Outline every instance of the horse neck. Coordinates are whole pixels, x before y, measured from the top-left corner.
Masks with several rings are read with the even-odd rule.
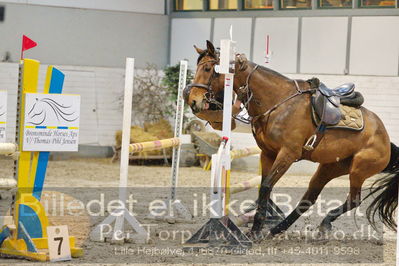
[[[249,80],[249,89],[253,94],[252,98],[249,102],[248,107],[248,114],[251,116],[256,116],[262,114],[289,96],[296,92],[294,82],[286,77],[268,69],[258,67],[254,72],[253,70],[256,65],[248,62],[248,66],[246,70],[236,76],[235,88],[237,93],[239,87],[245,86],[248,76],[252,72],[253,72]],[[248,100],[244,95],[243,99],[246,101]]]

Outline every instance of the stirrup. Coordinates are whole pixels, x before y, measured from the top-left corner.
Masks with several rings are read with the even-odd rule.
[[[251,117],[248,116],[248,117],[243,116],[238,114],[238,115],[232,117],[239,121],[246,124],[250,124],[251,122]]]
[[[314,145],[317,139],[317,135],[315,134],[311,136],[307,141],[304,146],[304,149],[308,151],[310,151],[314,150]]]

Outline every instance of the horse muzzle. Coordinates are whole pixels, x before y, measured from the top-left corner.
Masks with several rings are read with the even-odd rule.
[[[194,114],[208,109],[210,105],[207,100],[206,95],[208,92],[208,88],[206,85],[198,84],[189,84],[184,88],[183,92],[183,96],[184,100],[191,108]],[[199,89],[201,90],[194,91],[192,90],[194,87]],[[203,90],[205,89],[206,91]]]

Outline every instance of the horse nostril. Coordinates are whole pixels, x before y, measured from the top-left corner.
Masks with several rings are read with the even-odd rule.
[[[191,108],[194,114],[199,112],[199,108],[196,106],[196,102],[197,101],[193,100],[191,106]]]

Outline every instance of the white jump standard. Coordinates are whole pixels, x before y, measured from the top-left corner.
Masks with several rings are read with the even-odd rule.
[[[92,241],[103,241],[107,238],[111,238],[113,242],[123,241],[126,237],[124,234],[125,219],[128,223],[137,234],[129,236],[132,238],[138,243],[145,243],[149,241],[148,235],[146,231],[132,214],[126,208],[128,171],[129,161],[130,138],[131,124],[132,103],[134,74],[134,58],[127,58],[126,62],[125,85],[124,96],[123,121],[122,142],[121,150],[120,169],[119,194],[119,203],[121,207],[112,213],[92,231],[90,237]],[[113,230],[112,227],[112,223],[115,223]]]
[[[134,67],[134,58],[128,58],[126,64],[126,72],[124,101],[123,124],[121,153],[120,170],[119,197],[120,204],[124,206],[112,213],[92,231],[90,236],[92,241],[104,241],[109,238],[114,242],[122,241],[129,238],[138,243],[147,243],[149,240],[149,236],[143,227],[129,211],[125,206],[127,198],[127,185],[129,158],[129,154],[137,152],[148,151],[173,147],[173,152],[171,174],[171,189],[170,196],[166,204],[170,209],[167,216],[150,216],[146,218],[163,219],[172,219],[186,221],[192,220],[192,215],[188,210],[176,197],[176,190],[178,179],[178,173],[179,165],[182,128],[184,103],[182,93],[186,83],[187,67],[187,61],[180,61],[180,70],[178,94],[175,125],[175,133],[174,138],[138,143],[130,144],[131,116],[133,91]],[[125,219],[137,234],[131,235],[124,234],[124,223]],[[115,221],[114,228],[111,227]]]
[[[232,107],[235,58],[233,46],[235,43],[230,40],[221,40],[220,62],[219,73],[225,74],[223,113],[223,119],[222,142],[218,150],[217,154],[212,155],[211,188],[211,194],[210,198],[211,202],[216,201],[216,206],[212,206],[210,211],[211,215],[210,220],[193,235],[185,244],[185,250],[200,250],[204,248],[222,248],[228,250],[246,249],[252,247],[252,242],[232,221],[228,216],[228,210],[227,206],[229,198],[230,166],[231,162],[230,147]],[[222,185],[225,189],[223,194]]]

